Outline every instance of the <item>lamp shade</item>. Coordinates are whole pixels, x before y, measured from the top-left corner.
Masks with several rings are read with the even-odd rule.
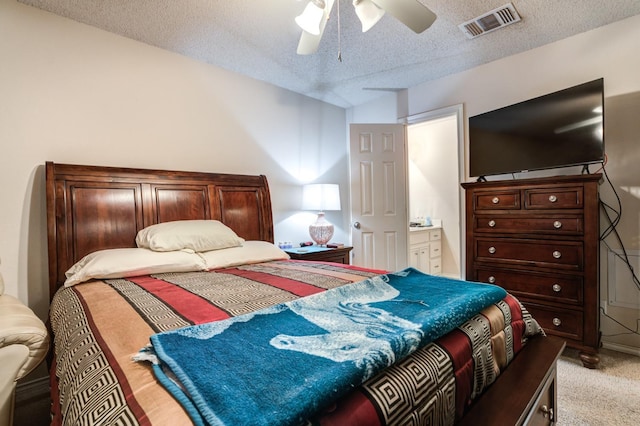
[[[341,210],[340,201],[339,184],[309,184],[303,186],[303,193],[302,208],[305,210],[325,211],[332,210]]]

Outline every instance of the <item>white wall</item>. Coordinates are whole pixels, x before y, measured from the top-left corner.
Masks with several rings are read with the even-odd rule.
[[[316,217],[312,212],[300,212],[301,184],[307,181],[339,183],[343,189],[342,203],[348,205],[348,164],[345,138],[346,118],[345,110],[201,63],[9,0],[0,0],[0,182],[2,206],[0,210],[0,270],[4,277],[7,293],[18,297],[44,319],[48,310],[47,256],[44,181],[44,161],[112,166],[253,174],[265,174],[269,180],[273,206],[276,240],[308,241],[307,225]],[[349,216],[346,210],[326,215],[336,226],[336,239],[346,241]]]
[[[640,15],[463,72],[408,89],[406,107],[390,101],[383,110],[372,103],[354,108],[348,115],[365,122],[369,114],[379,121],[394,122],[400,117],[419,113],[463,103],[467,117],[602,77],[605,85],[605,140],[608,159],[606,170],[621,198],[624,213],[618,229],[627,250],[640,250],[640,147],[638,143],[640,132],[640,41]],[[622,328],[607,316],[602,317],[603,342],[610,346],[640,352],[640,338],[637,333],[630,333],[628,329],[637,330],[640,313],[640,289],[630,280],[613,284],[632,296],[634,308],[612,307],[607,305],[607,267],[608,250],[603,243],[601,247],[601,297],[605,311],[628,328]],[[607,183],[601,186],[601,197],[611,205],[616,206],[615,196]],[[538,174],[555,174],[576,173],[575,169],[553,170]],[[621,245],[611,236],[606,242],[615,249]],[[527,177],[533,174],[518,174],[517,177]],[[608,224],[601,219],[601,229]]]
[[[409,116],[407,108],[408,106],[407,90],[390,93],[382,96],[368,103],[347,110],[347,119],[349,123],[397,123],[398,119]]]

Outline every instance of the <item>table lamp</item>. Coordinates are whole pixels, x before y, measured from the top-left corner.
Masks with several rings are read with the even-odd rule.
[[[306,210],[313,210],[318,211],[317,220],[309,226],[309,233],[313,241],[319,245],[325,245],[332,237],[334,233],[334,226],[326,220],[324,211],[331,210],[340,210],[340,197],[338,184],[309,184],[303,186],[303,198],[302,207]]]

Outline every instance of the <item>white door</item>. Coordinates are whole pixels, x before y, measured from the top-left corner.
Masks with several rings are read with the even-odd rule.
[[[395,271],[407,267],[407,244],[408,222],[406,179],[406,127],[401,124],[350,124],[351,208],[351,240],[354,247],[352,261],[354,265],[391,271]]]

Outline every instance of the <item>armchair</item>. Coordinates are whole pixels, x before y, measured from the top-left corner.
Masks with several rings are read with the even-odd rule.
[[[46,356],[49,346],[49,339],[47,329],[41,320],[36,316],[32,310],[15,297],[4,294],[4,282],[0,273],[0,410],[0,426],[10,426],[13,421],[16,382],[24,377],[39,365]]]

